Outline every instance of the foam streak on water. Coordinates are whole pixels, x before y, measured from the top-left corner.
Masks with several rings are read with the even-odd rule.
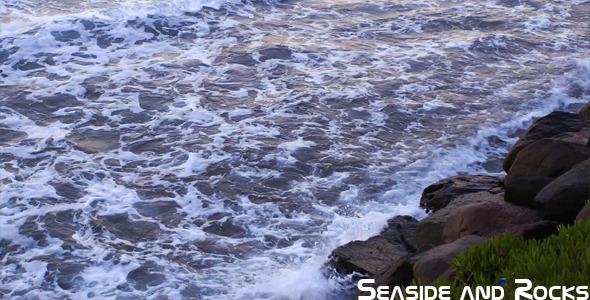
[[[424,217],[417,205],[421,189],[439,179],[462,173],[502,174],[501,158],[516,140],[517,132],[537,118],[556,109],[574,110],[590,99],[590,4],[586,1],[505,0],[393,1],[366,0],[232,1],[202,0],[43,1],[8,0],[0,4],[0,295],[9,299],[138,299],[346,299],[351,281],[322,268],[331,250],[349,241],[377,234],[388,219],[400,213]]]

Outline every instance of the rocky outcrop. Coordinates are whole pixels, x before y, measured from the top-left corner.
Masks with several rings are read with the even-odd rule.
[[[418,247],[435,246],[452,242],[466,235],[474,235],[482,237],[490,237],[507,231],[514,232],[521,225],[535,222],[540,220],[535,211],[531,209],[505,202],[502,194],[489,194],[486,192],[480,192],[462,196],[456,199],[448,206],[428,216],[419,223],[417,230]]]
[[[504,164],[507,173],[504,184],[506,189],[505,200],[509,202],[543,210],[542,206],[535,199],[540,192],[558,178],[573,169],[590,169],[590,119],[577,114],[572,114],[560,112],[555,112],[536,121],[533,125],[516,144],[507,157]],[[560,220],[571,220],[571,213]],[[554,220],[561,219],[555,216],[543,216]],[[559,182],[551,186],[561,185],[563,181]]]
[[[510,171],[511,167],[519,152],[534,142],[544,138],[548,138],[567,132],[578,132],[590,130],[589,120],[581,115],[564,112],[554,112],[546,116],[537,120],[523,135],[509,152],[504,162],[503,167],[506,172]]]
[[[330,260],[341,272],[350,273],[355,271],[365,273],[376,280],[374,286],[406,286],[416,282],[429,283],[440,279],[453,280],[455,272],[449,264],[452,259],[473,245],[485,241],[490,237],[508,232],[521,238],[541,240],[558,233],[557,226],[588,218],[590,211],[584,204],[590,199],[590,118],[588,118],[589,104],[578,114],[555,112],[536,121],[525,133],[510,151],[504,163],[507,174],[504,179],[495,177],[460,175],[441,180],[426,188],[421,196],[420,205],[431,213],[419,222],[409,217],[398,217],[391,220],[387,229],[378,236],[365,241],[352,242],[335,250]]]
[[[435,212],[447,206],[452,200],[464,195],[479,192],[487,192],[491,194],[496,194],[501,192],[502,181],[500,178],[489,176],[484,176],[460,175],[441,180],[434,184],[427,187],[423,192],[420,202],[420,206],[424,208]]]
[[[339,247],[333,251],[329,263],[339,271],[347,274],[357,272],[369,275],[374,275],[382,273],[387,265],[392,261],[396,261],[403,257],[416,251],[416,228],[418,221],[410,216],[398,216],[388,221],[388,225],[380,234],[365,241],[354,241]]]
[[[586,201],[590,199],[590,168],[577,168],[567,172],[543,188],[536,196],[533,201],[536,208],[544,219],[560,221],[566,223],[572,222],[580,211],[585,205]]]
[[[505,182],[508,182],[513,179],[522,176],[542,176],[555,178],[571,169],[573,166],[590,158],[590,149],[585,144],[577,143],[559,139],[549,138],[545,138],[532,143],[518,154],[514,161],[510,170],[506,175]]]

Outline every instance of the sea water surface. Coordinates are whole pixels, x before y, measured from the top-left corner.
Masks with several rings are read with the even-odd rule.
[[[422,188],[444,177],[464,173],[502,175],[501,159],[529,122],[555,109],[574,111],[590,99],[590,1],[578,0],[557,1],[539,0],[292,0],[288,1],[222,0],[63,0],[8,0],[0,2],[0,298],[22,299],[346,299],[353,290],[351,280],[323,267],[331,250],[351,240],[365,239],[379,232],[388,218],[401,214],[424,217],[417,205]]]

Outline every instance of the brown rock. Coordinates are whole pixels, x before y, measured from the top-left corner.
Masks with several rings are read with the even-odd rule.
[[[381,232],[380,235],[373,237],[365,241],[354,241],[339,247],[332,252],[329,263],[333,266],[340,272],[347,274],[354,272],[358,272],[370,275],[376,275],[382,273],[388,265],[416,251],[416,228],[418,221],[409,216],[398,216],[388,221],[388,227]]]
[[[506,172],[509,172],[513,163],[520,151],[532,143],[541,139],[550,137],[567,132],[573,132],[588,131],[590,128],[590,120],[580,115],[563,112],[554,112],[546,116],[537,120],[533,124],[524,134],[509,152],[504,162],[503,167]]]
[[[457,240],[452,243],[439,246],[432,249],[428,250],[420,260],[416,262],[413,268],[414,280],[419,282],[430,283],[445,273],[450,267],[449,262],[459,254],[466,250],[474,244],[486,241],[486,238],[472,235],[468,235]]]
[[[528,208],[501,201],[490,201],[481,203],[463,206],[459,207],[447,220],[443,226],[443,240],[447,243],[467,235],[475,235],[485,237],[489,237],[506,232],[517,226],[534,222],[539,220],[536,211]]]
[[[590,216],[590,208],[587,206],[583,206],[585,207],[581,210],[580,211],[576,217],[576,220],[587,220]]]
[[[555,178],[571,169],[576,164],[590,158],[590,149],[584,145],[576,143],[548,138],[545,138],[532,143],[518,153],[505,179],[506,184],[512,179],[524,175],[532,175],[550,177]]]
[[[534,203],[543,218],[550,220],[554,220],[569,223],[573,222],[577,215],[584,206],[587,200],[590,199],[590,168],[578,168],[569,171],[556,179],[541,190],[534,199]]]
[[[423,192],[420,202],[420,206],[433,211],[434,212],[447,206],[449,202],[458,197],[463,195],[485,191],[502,191],[498,188],[502,186],[502,180],[496,177],[488,176],[481,176],[459,175],[441,180],[432,185],[428,186]]]
[[[520,225],[535,222],[540,219],[535,210],[505,202],[502,198],[502,194],[492,195],[485,192],[468,195],[458,198],[445,208],[432,214],[418,223],[417,231],[418,247],[430,246],[437,246],[443,244],[452,242],[466,235],[475,235],[485,237],[493,236],[513,229]]]
[[[444,208],[430,215],[419,222],[417,229],[417,238],[418,248],[421,248],[431,246],[436,246],[449,242],[445,240],[444,232],[444,228],[447,221],[455,212],[459,207],[467,205],[482,203],[489,201],[502,202],[503,194],[492,194],[488,192],[479,192],[461,196],[455,199]]]

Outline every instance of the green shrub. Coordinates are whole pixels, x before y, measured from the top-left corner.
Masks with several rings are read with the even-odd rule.
[[[505,293],[504,299],[514,299],[514,289],[518,286],[514,283],[514,279],[530,279],[534,286],[553,286],[557,285],[570,286],[587,286],[590,278],[590,221],[577,221],[574,225],[568,227],[560,226],[558,235],[553,236],[541,241],[532,240],[526,241],[508,234],[491,238],[488,242],[475,245],[450,262],[456,273],[456,278],[452,285],[452,299],[458,299],[465,285],[476,286],[490,286],[499,285],[501,278],[506,278]],[[438,281],[435,285],[450,285]]]

